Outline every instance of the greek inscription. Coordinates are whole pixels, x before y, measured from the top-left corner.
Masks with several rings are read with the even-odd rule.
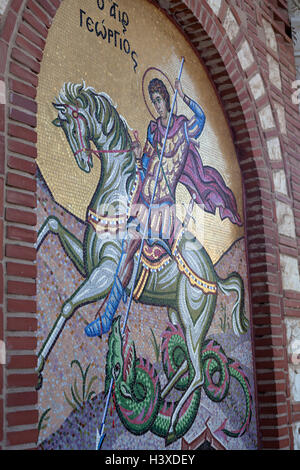
[[[80,8],[79,23],[81,28],[86,28],[88,32],[95,33],[95,36],[101,40],[113,45],[117,49],[123,52],[132,59],[134,73],[138,66],[138,55],[131,45],[129,39],[121,35],[126,33],[129,22],[129,18],[127,13],[119,9],[118,3],[111,0],[108,0],[112,3],[109,9],[109,17],[121,23],[123,27],[121,32],[116,29],[105,26],[105,19],[95,19],[88,15],[86,11]],[[97,8],[102,11],[105,9],[105,4],[104,0],[97,0]]]
[[[103,10],[105,5],[104,4],[104,0],[97,0],[97,5],[100,10]]]
[[[118,4],[115,2],[113,2],[110,8],[110,17],[114,18],[114,19],[119,21],[122,24],[123,28],[123,33],[125,33],[129,24],[129,17],[126,11],[121,11],[119,8]],[[111,1],[113,0],[109,0]]]

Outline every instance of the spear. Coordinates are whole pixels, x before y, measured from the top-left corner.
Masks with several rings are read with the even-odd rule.
[[[141,260],[142,252],[145,240],[147,237],[148,232],[148,228],[157,187],[160,173],[162,166],[163,157],[165,149],[167,139],[174,110],[178,92],[177,88],[176,90],[173,99],[171,110],[169,116],[168,122],[163,144],[161,151],[157,172],[155,180],[153,192],[149,208],[147,220],[145,226],[141,243],[137,265],[134,276],[132,288],[127,307],[126,313],[122,330],[122,335],[124,335],[133,297],[134,288],[137,280],[137,277]],[[114,380],[112,376],[111,380],[110,385],[107,396],[106,403],[101,424],[100,431],[97,428],[96,446],[96,450],[100,450],[105,436],[104,430],[107,413],[110,399],[113,387]],[[184,57],[182,57],[180,68],[178,76],[178,80],[180,80],[182,73],[184,61]]]

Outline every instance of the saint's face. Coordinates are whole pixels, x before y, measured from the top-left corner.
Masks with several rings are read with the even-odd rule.
[[[163,98],[158,92],[154,92],[152,95],[152,101],[155,108],[157,112],[162,119],[166,119],[168,115],[168,112],[165,100]]]

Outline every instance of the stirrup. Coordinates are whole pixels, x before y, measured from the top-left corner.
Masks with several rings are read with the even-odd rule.
[[[111,327],[112,322],[117,309],[122,298],[125,300],[124,294],[124,290],[121,282],[118,276],[115,276],[115,280],[108,299],[104,314],[95,320],[85,327],[85,334],[89,337],[101,336],[109,332]]]

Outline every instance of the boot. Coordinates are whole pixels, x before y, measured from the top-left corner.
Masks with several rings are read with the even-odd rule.
[[[112,322],[116,311],[123,296],[124,303],[126,300],[126,294],[119,277],[115,274],[113,286],[110,293],[104,313],[98,318],[85,327],[85,332],[88,337],[100,336],[109,332],[111,327]]]

